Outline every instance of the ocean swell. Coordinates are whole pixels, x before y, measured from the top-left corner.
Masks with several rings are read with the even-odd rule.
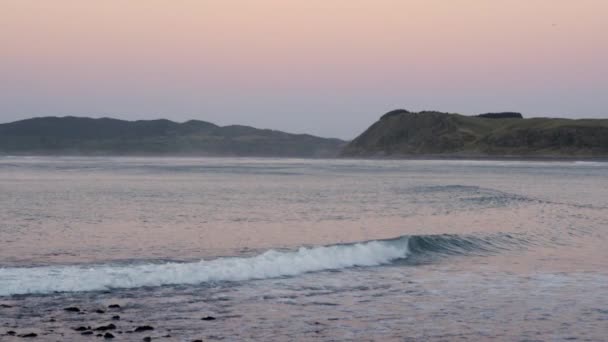
[[[16,267],[0,268],[0,296],[27,294],[45,294],[59,292],[72,292],[91,291],[172,285],[193,285],[216,282],[264,279],[299,275],[305,273],[349,268],[359,266],[374,266],[390,264],[403,260],[415,263],[421,260],[435,260],[442,257],[458,255],[485,255],[526,247],[533,243],[527,236],[501,233],[486,236],[441,234],[404,236],[392,239],[306,248],[302,247],[292,251],[280,251],[270,250],[254,257],[226,257],[187,263],[172,262],[160,264],[156,263],[121,265],[112,264],[98,265],[67,265],[36,267]]]
[[[337,245],[309,248],[300,248],[294,251],[282,252],[271,250],[253,257],[228,257],[189,263],[178,263],[123,265],[54,266],[23,268],[0,268],[0,296],[23,294],[44,294],[58,292],[74,292],[170,285],[192,285],[212,282],[249,280],[293,276],[310,272],[341,269],[358,266],[375,266],[389,263],[394,260],[405,258],[409,255],[407,236],[394,240],[374,241],[352,244]]]

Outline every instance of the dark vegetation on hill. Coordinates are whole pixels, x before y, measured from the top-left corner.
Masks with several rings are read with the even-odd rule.
[[[521,113],[515,112],[501,112],[497,113],[486,113],[477,115],[478,117],[489,118],[499,119],[512,118],[516,118],[523,119],[523,115]]]
[[[550,118],[537,118],[523,119],[519,113],[490,113],[474,117],[433,111],[426,111],[415,113],[400,109],[388,112],[362,134],[347,145],[342,152],[342,156],[355,157],[399,157],[418,156],[465,157],[608,157],[608,119],[587,119],[577,120]]]
[[[0,154],[25,155],[189,155],[212,156],[313,157],[332,157],[337,155],[346,142],[336,139],[328,139],[305,134],[292,134],[279,131],[235,125],[221,127],[208,122],[195,120],[179,123],[164,119],[154,120],[129,121],[107,118],[96,119],[80,117],[44,117],[24,120],[0,125]]]

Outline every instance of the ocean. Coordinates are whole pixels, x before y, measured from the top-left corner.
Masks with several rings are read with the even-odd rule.
[[[70,341],[107,339],[141,342],[146,337],[160,341],[431,341],[608,341],[608,163],[552,161],[330,160],[232,158],[0,157],[0,341],[21,341],[28,334],[36,334],[35,340]]]

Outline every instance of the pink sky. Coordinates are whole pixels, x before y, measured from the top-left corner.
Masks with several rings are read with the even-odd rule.
[[[503,1],[473,0],[374,0],[240,1],[148,0],[136,1],[0,0],[0,122],[42,115],[110,116],[130,119],[166,117],[177,120],[195,118],[223,124],[234,123],[347,138],[354,137],[386,111],[399,107],[415,110],[433,109],[470,114],[489,111],[514,110],[529,116],[608,117],[608,0],[515,0]]]

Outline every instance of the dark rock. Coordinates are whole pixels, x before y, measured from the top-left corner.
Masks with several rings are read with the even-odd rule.
[[[142,340],[146,342],[150,342],[152,339],[151,337],[147,336],[148,337],[144,337]]]
[[[0,304],[0,308],[12,308],[13,306],[6,304]]]
[[[113,309],[119,309],[122,307],[118,304],[112,304],[108,306],[108,308]]]
[[[84,331],[89,330],[91,329],[90,325],[89,327],[81,326],[73,329],[76,331]]]
[[[105,326],[100,326],[94,329],[96,331],[103,331],[116,329],[116,327],[115,325],[110,323],[111,324],[109,324]]]
[[[193,342],[203,342],[203,340],[201,339],[197,339],[195,340],[191,341]]]
[[[94,333],[91,331],[85,331],[80,334],[82,335],[91,335]]]
[[[51,318],[50,320],[49,318],[49,322],[56,322],[56,319],[55,318]]]
[[[113,317],[112,315],[112,320],[120,320],[121,317],[118,315],[114,315]]]
[[[102,336],[106,339],[113,339],[114,337],[114,335],[108,332],[107,332]]]
[[[207,321],[211,321],[216,320],[216,318],[212,316],[208,316],[204,317],[200,320]]]
[[[28,334],[24,334],[18,335],[18,337],[27,338],[33,338],[39,336],[35,333],[26,333]]]
[[[144,326],[135,327],[134,332],[140,332],[153,330],[155,329],[151,326],[146,325]]]
[[[14,331],[7,331],[7,335],[14,336],[16,335],[16,332]]]
[[[103,334],[100,333],[95,336],[99,337],[103,337]]]
[[[95,311],[95,312],[99,314],[103,314],[106,312],[103,310],[99,309]]]
[[[66,311],[71,312],[80,312],[81,310],[77,307],[68,307],[63,309]]]

